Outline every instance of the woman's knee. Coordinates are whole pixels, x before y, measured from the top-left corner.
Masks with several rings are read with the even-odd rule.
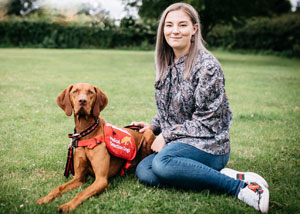
[[[157,176],[153,173],[151,169],[145,170],[147,169],[143,168],[139,164],[136,170],[136,176],[139,181],[144,184],[151,186],[155,186],[159,185],[159,180]]]
[[[136,168],[136,176],[140,182],[149,185],[154,186],[158,185],[159,182],[158,179],[154,173],[153,174],[152,167],[152,161],[153,157],[149,157],[148,155],[147,159],[142,160],[138,165]]]
[[[146,173],[145,174],[145,170],[144,166],[141,165],[141,163],[137,165],[136,170],[136,177],[139,178],[137,179],[141,181],[145,178],[143,178]]]
[[[148,157],[144,159],[137,165],[136,170],[136,175],[139,180],[144,180],[144,177],[147,177],[148,171],[151,170],[152,158],[148,156]]]
[[[153,159],[152,164],[152,170],[154,173],[156,175],[162,179],[167,179],[171,176],[171,172],[172,170],[168,164],[171,158],[170,156],[166,155],[161,155],[159,154]]]

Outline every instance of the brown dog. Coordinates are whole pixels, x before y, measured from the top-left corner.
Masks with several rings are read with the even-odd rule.
[[[104,142],[91,149],[84,147],[77,147],[74,156],[74,166],[75,174],[74,178],[65,184],[57,187],[46,196],[36,201],[40,204],[46,203],[68,191],[80,187],[85,181],[86,175],[90,173],[95,176],[95,180],[92,185],[78,194],[69,202],[60,206],[58,211],[70,211],[74,209],[84,201],[90,197],[103,191],[107,186],[109,178],[115,175],[120,171],[126,161],[111,155],[108,151]],[[98,88],[89,84],[78,83],[80,84],[71,85],[58,95],[57,100],[58,105],[65,111],[66,115],[71,116],[74,111],[75,126],[77,133],[80,133],[95,123],[101,112],[104,109],[108,102],[107,96]],[[142,159],[151,153],[151,145],[155,138],[153,132],[147,129],[143,134],[130,129],[125,129],[133,136],[138,153],[133,161],[134,166]],[[99,135],[103,136],[104,119],[100,118],[100,122],[96,129],[86,136],[81,139],[82,140],[89,139]]]

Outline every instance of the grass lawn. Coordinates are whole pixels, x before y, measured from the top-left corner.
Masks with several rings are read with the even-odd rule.
[[[56,103],[56,96],[71,83],[86,82],[96,85],[106,93],[110,102],[102,114],[105,120],[119,126],[124,126],[133,121],[150,121],[156,112],[154,98],[154,73],[153,52],[106,50],[62,50],[40,49],[0,49],[0,209],[0,213],[56,213],[58,206],[70,200],[94,181],[91,177],[80,189],[69,192],[46,205],[38,206],[36,200],[67,180],[63,175],[69,140],[66,135],[73,131],[74,125],[73,117],[67,117]],[[251,55],[213,51],[222,64],[226,79],[226,89],[234,116],[234,120],[230,131],[232,144],[231,155],[228,167],[243,171],[253,171],[259,173],[268,181],[270,188],[270,213],[300,213],[300,202],[299,198],[300,182],[300,60],[269,56]],[[257,213],[254,209],[232,197],[207,191],[198,192],[173,189],[149,188],[139,183],[132,172],[126,176],[112,179],[107,190],[95,197],[90,198],[73,212],[78,214],[99,213],[116,213],[120,214],[139,213]]]

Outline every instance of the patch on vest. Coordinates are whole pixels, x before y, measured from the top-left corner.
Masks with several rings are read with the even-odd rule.
[[[131,134],[124,129],[115,126],[111,124],[106,122],[105,124],[104,133],[106,146],[109,152],[113,155],[120,158],[128,160],[132,160],[135,158],[136,154],[136,147],[135,142]]]

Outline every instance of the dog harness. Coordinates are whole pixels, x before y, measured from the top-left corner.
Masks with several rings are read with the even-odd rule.
[[[64,174],[67,178],[69,176],[70,172],[74,175],[75,174],[74,170],[73,159],[73,148],[82,147],[86,147],[89,149],[95,148],[98,144],[105,143],[109,153],[117,157],[127,160],[125,164],[121,170],[121,176],[123,176],[125,172],[131,165],[131,161],[135,158],[136,154],[136,145],[134,139],[130,133],[124,129],[113,125],[109,123],[105,122],[104,127],[104,136],[98,135],[95,137],[85,140],[79,140],[83,137],[95,130],[99,123],[99,118],[93,125],[86,130],[78,134],[77,134],[75,129],[73,134],[69,134],[69,138],[71,138],[71,142],[68,149],[68,157]],[[141,129],[138,127],[128,126],[125,128],[130,128],[136,130]]]

